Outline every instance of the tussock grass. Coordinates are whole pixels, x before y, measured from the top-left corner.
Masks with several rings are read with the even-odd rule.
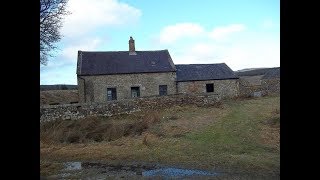
[[[46,144],[61,143],[85,143],[94,142],[109,141],[113,141],[122,137],[126,136],[130,136],[139,135],[147,129],[152,125],[160,121],[159,113],[151,111],[143,115],[139,116],[135,116],[121,115],[116,118],[98,117],[88,117],[83,119],[77,120],[59,120],[45,123],[41,124],[40,131],[40,141]]]

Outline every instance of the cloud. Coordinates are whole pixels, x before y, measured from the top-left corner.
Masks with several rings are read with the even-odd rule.
[[[248,33],[247,28],[244,24],[232,24],[224,26],[220,26],[214,27],[212,31],[208,31],[198,24],[192,23],[180,23],[163,28],[160,34],[160,41],[167,43],[164,47],[170,45],[175,48],[169,48],[170,53],[175,64],[190,64],[221,63],[225,63],[234,70],[253,67],[271,67],[280,66],[280,40],[278,32],[271,34],[267,32],[262,32],[251,30]],[[192,40],[189,40],[182,43],[176,40],[185,37],[197,37]],[[237,36],[233,35],[237,32]]]
[[[231,25],[219,27],[214,28],[210,33],[209,31],[209,37],[215,40],[219,40],[224,39],[229,36],[233,33],[242,31],[246,29],[245,25],[241,24],[231,24]]]
[[[66,16],[62,29],[62,33],[63,35],[72,37],[81,35],[86,33],[99,27],[107,25],[117,25],[130,24],[136,22],[142,14],[140,10],[125,3],[118,2],[118,0],[69,0],[67,9],[73,14]]]
[[[163,28],[158,36],[157,41],[163,44],[170,44],[174,43],[180,39],[185,38],[195,37],[198,38],[205,38],[209,37],[210,39],[217,40],[224,40],[236,32],[244,31],[246,28],[246,26],[242,24],[233,24],[226,26],[217,27],[215,28],[211,31],[207,31],[200,25],[195,23],[189,22],[187,23],[178,23],[174,25],[170,25]]]
[[[218,45],[210,43],[198,43],[194,45],[190,48],[190,52],[193,54],[200,55],[209,55],[215,52],[217,52],[218,49],[222,49]]]
[[[189,44],[184,50],[179,52],[180,53],[173,53],[173,59],[174,63],[179,64],[195,64],[214,63],[219,63],[222,59],[226,57],[227,51],[227,47],[213,42],[206,43],[202,42],[199,42],[195,44]]]
[[[100,45],[102,41],[100,38],[88,38],[90,39],[85,39],[81,41],[83,42],[79,42],[76,44],[72,44],[63,49],[61,54],[61,58],[66,60],[67,61],[72,61],[76,62],[77,58],[77,54],[78,50],[90,51],[94,51]]]
[[[241,39],[232,40],[232,43],[227,44],[227,43],[224,44],[213,41],[206,42],[200,41],[194,44],[189,44],[182,49],[178,52],[174,49],[170,50],[171,56],[175,64],[203,64],[210,63],[208,64],[219,63],[226,63],[231,69],[236,70],[247,68],[262,67],[273,67],[280,66],[280,41],[278,36],[270,37],[263,33],[252,36],[248,36]]]
[[[165,27],[161,30],[159,38],[160,43],[172,43],[184,37],[193,37],[198,36],[202,33],[204,32],[204,31],[203,27],[197,24],[193,23],[179,23],[177,24]]]
[[[79,40],[74,42],[70,42],[66,43],[64,48],[61,49],[54,57],[50,58],[46,66],[40,66],[41,73],[47,70],[49,70],[60,67],[69,66],[74,66],[74,68],[75,68],[77,60],[77,53],[79,50],[90,51],[95,51],[103,41],[99,38],[95,37],[96,38],[87,38]]]

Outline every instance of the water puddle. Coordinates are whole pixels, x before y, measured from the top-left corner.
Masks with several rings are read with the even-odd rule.
[[[165,176],[163,177],[172,176],[193,176],[197,175],[204,176],[215,176],[219,174],[217,173],[211,173],[206,171],[198,170],[185,169],[175,168],[159,168],[161,169],[156,169],[142,172],[142,176]]]
[[[81,170],[82,166],[81,167],[81,162],[66,162],[65,164],[64,162],[65,170],[69,171],[72,170]]]

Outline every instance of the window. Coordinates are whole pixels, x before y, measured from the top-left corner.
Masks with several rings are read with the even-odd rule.
[[[140,87],[131,87],[131,97],[140,97]]]
[[[159,94],[160,96],[164,96],[167,95],[167,85],[159,85]]]
[[[206,84],[206,91],[209,92],[214,92],[214,84],[213,83],[211,84]]]
[[[107,88],[107,101],[117,100],[117,97],[116,88]]]

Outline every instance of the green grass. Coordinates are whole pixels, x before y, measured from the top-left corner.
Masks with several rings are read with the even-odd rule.
[[[189,149],[185,150],[187,154],[194,154],[197,159],[204,161],[213,161],[225,164],[230,164],[232,168],[243,167],[250,166],[251,169],[276,170],[279,168],[280,155],[278,149],[267,144],[263,144],[260,139],[261,128],[265,119],[274,118],[272,114],[272,108],[279,108],[279,97],[272,98],[266,97],[265,98],[240,101],[230,101],[226,104],[231,110],[231,112],[211,126],[200,132],[186,134],[185,140],[193,144]],[[201,158],[201,154],[204,154],[204,158]]]

